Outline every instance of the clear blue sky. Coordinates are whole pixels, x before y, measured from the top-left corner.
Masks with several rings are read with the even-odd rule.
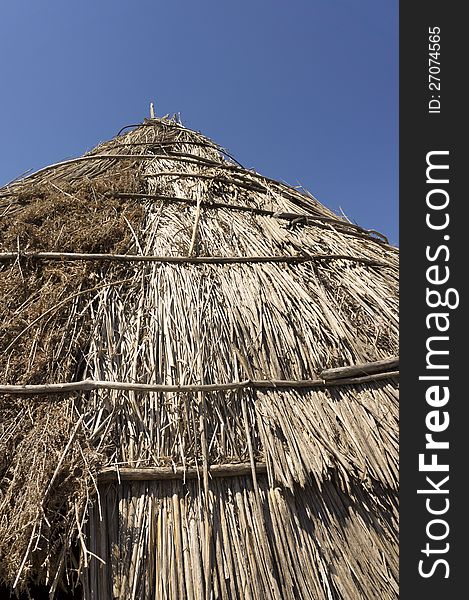
[[[0,105],[1,111],[0,186],[25,171],[80,154],[113,135],[124,125],[138,123],[149,114],[149,101],[155,100],[157,116],[180,111],[184,124],[206,134],[228,149],[244,165],[294,185],[301,184],[334,211],[342,210],[355,223],[384,232],[395,245],[398,239],[398,0],[181,0],[79,0],[16,0],[0,4]]]

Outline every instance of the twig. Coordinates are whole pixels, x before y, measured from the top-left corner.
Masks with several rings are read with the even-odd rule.
[[[364,257],[337,254],[295,255],[271,256],[192,256],[200,215],[200,210],[196,215],[192,238],[188,256],[161,256],[126,254],[125,255],[111,254],[89,253],[43,252],[8,252],[0,253],[0,262],[5,262],[22,258],[28,258],[41,260],[74,261],[84,260],[90,261],[150,262],[168,264],[222,264],[265,263],[299,263],[332,260],[343,260],[360,263],[375,267],[394,268],[393,265],[384,262],[372,260]]]
[[[372,374],[395,369],[399,367],[399,357],[390,357],[390,358],[382,360],[354,365],[344,367],[332,368],[324,370],[320,373],[321,378],[327,381],[333,380],[345,377],[349,377],[359,375]]]
[[[249,389],[282,389],[323,388],[346,385],[355,385],[378,380],[398,377],[400,371],[391,371],[362,377],[348,378],[343,378],[325,381],[324,379],[290,380],[259,380],[255,381],[247,380],[242,381],[216,384],[200,384],[178,385],[153,384],[135,383],[115,381],[106,381],[86,380],[67,383],[20,385],[0,385],[0,393],[28,395],[41,394],[57,394],[81,391],[90,391],[99,389],[150,392],[210,392]]]
[[[165,480],[190,479],[195,479],[200,477],[202,469],[194,467],[181,467],[152,467],[126,468],[120,467],[118,473],[116,467],[104,467],[98,474],[98,483],[113,481],[117,481],[118,477],[123,481],[142,481]],[[243,476],[248,475],[252,475],[253,469],[251,462],[233,463],[209,465],[208,470],[209,475],[214,478]],[[255,462],[255,474],[265,474],[267,470],[266,464],[261,462]]]

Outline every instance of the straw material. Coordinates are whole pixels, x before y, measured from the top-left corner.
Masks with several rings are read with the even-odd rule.
[[[38,581],[50,586],[52,598],[58,589],[80,586],[85,599],[331,598],[397,598],[397,454],[398,252],[374,232],[368,232],[329,211],[309,194],[240,167],[209,139],[168,118],[151,119],[80,158],[50,166],[0,191],[0,580],[19,591]]]

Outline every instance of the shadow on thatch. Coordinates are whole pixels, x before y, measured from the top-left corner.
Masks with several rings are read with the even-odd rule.
[[[0,191],[0,580],[15,590],[27,590],[36,579],[54,594],[80,580],[85,598],[302,598],[397,598],[397,524],[398,388],[395,356],[398,352],[398,253],[375,232],[366,231],[329,211],[308,194],[238,166],[211,141],[169,119],[152,119],[77,159],[50,166]]]
[[[391,490],[375,489],[376,496],[363,493],[362,482],[354,482],[346,495],[330,480],[320,490],[313,482],[290,491],[270,486],[265,477],[259,477],[257,491],[249,478],[234,478],[227,482],[213,481],[207,498],[201,500],[200,482],[173,482],[169,485],[162,482],[110,485],[102,491],[103,522],[99,523],[95,511],[90,517],[95,534],[93,553],[99,549],[112,568],[107,574],[107,580],[99,575],[100,565],[94,562],[89,572],[97,586],[97,597],[107,597],[112,586],[116,597],[125,597],[129,590],[136,590],[136,597],[146,597],[151,589],[172,590],[173,597],[191,596],[194,589],[187,589],[188,583],[204,597],[206,564],[210,564],[209,588],[215,590],[215,597],[245,597],[247,589],[256,589],[264,597],[320,598],[324,591],[318,584],[318,573],[330,573],[330,595],[334,598],[364,597],[377,598],[388,592],[389,580],[378,573],[378,566],[391,577],[397,577],[396,557],[380,554],[380,540],[387,537],[395,526],[396,494]],[[210,519],[204,523],[205,501],[209,507]],[[125,498],[128,504],[126,510],[115,512]],[[174,545],[174,552],[167,554],[167,544]],[[350,582],[350,573],[354,574],[355,580]],[[129,563],[133,566],[130,576]]]

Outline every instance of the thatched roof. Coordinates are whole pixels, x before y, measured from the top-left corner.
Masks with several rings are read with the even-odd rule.
[[[242,168],[212,141],[170,119],[151,119],[76,159],[52,165],[0,191],[0,582],[26,590],[35,580],[51,587],[51,594],[80,582],[86,599],[333,598],[397,598],[397,374],[398,333],[397,312],[398,252],[377,233],[366,231],[328,210],[307,193]]]

